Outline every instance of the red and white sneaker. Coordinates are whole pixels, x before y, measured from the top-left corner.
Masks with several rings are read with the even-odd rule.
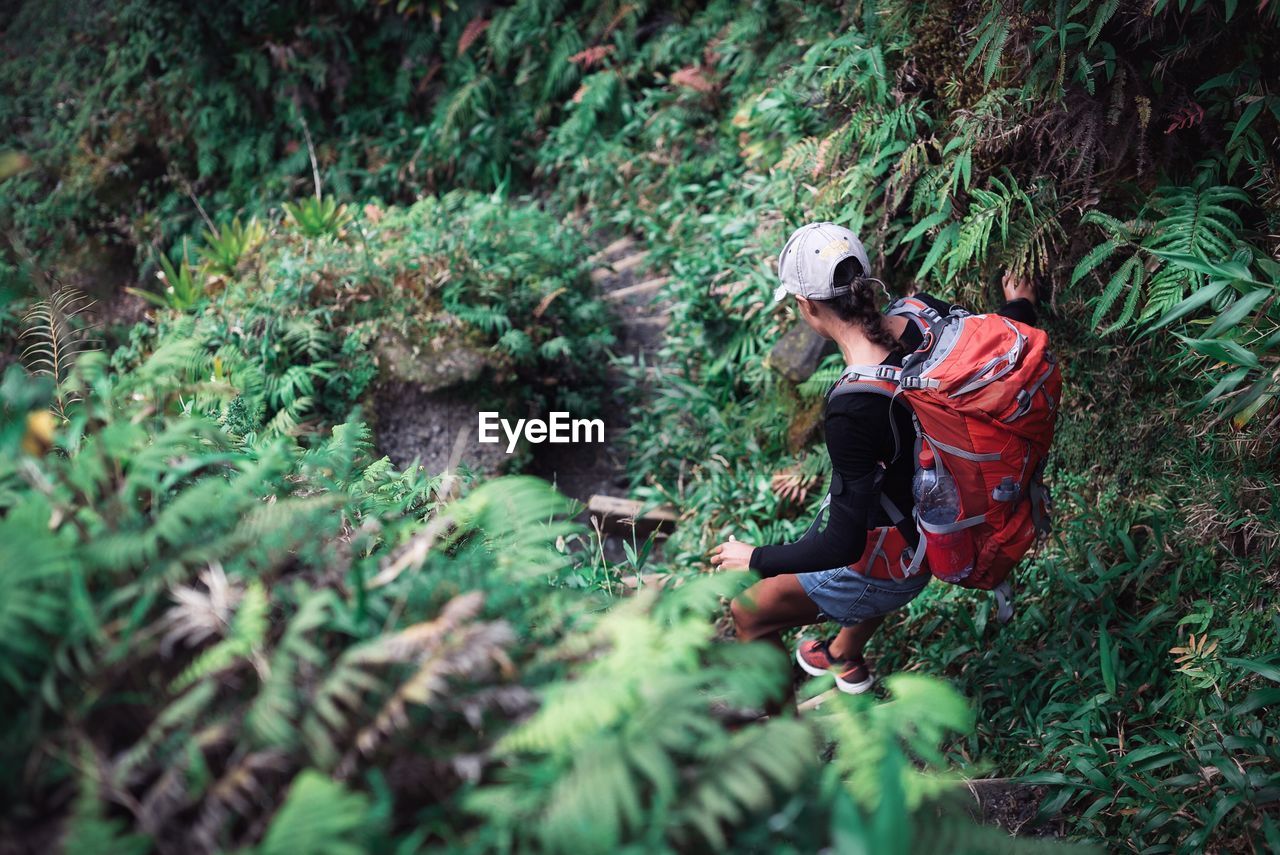
[[[797,647],[796,658],[799,665],[807,673],[813,676],[821,676],[834,672],[836,676],[836,685],[840,691],[850,694],[860,694],[870,689],[874,683],[874,678],[864,660],[860,657],[856,659],[836,659],[830,654],[829,647],[830,640],[819,640],[809,639],[800,641]]]

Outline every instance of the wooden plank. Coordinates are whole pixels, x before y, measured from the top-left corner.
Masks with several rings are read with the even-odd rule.
[[[642,514],[644,503],[636,500],[597,494],[590,497],[587,506],[588,512],[604,518],[611,518],[675,526],[679,516],[673,508],[662,506],[650,510]]]
[[[647,294],[658,290],[669,281],[669,277],[662,276],[631,285],[605,294],[604,299],[613,302],[618,302],[633,296]]]
[[[641,589],[655,586],[659,588],[676,587],[682,583],[682,579],[673,575],[662,573],[643,573],[643,574],[623,576],[618,581],[627,591],[631,592]]]
[[[635,317],[629,320],[629,325],[634,326],[665,326],[669,321],[670,309],[664,309],[655,314]]]
[[[590,272],[590,279],[596,286],[611,278],[626,273],[642,264],[647,258],[648,252],[637,252],[606,264]]]
[[[835,697],[838,691],[834,688],[808,699],[797,706],[797,711],[802,713],[812,711],[820,708],[823,703]]]

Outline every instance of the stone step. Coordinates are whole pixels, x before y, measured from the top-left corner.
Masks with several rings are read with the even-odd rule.
[[[610,266],[615,273],[623,273],[639,266],[644,263],[648,255],[648,251],[642,251],[633,253],[611,263]]]

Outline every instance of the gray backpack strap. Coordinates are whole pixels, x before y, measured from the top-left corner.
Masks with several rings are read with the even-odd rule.
[[[1010,583],[1007,579],[993,590],[997,604],[997,618],[1000,624],[1006,624],[1014,616],[1014,607],[1013,603],[1014,597]]]
[[[828,399],[834,395],[860,391],[871,392],[887,396],[895,394],[874,384],[860,381],[877,380],[898,383],[901,372],[901,367],[881,364],[879,365],[857,365],[848,367],[839,379],[835,381],[828,393]]]
[[[906,297],[896,300],[884,309],[883,314],[887,317],[904,316],[917,327],[922,335],[933,325],[939,322],[944,316],[938,312],[918,297]]]
[[[882,365],[851,366],[845,372],[833,385],[827,394],[828,402],[837,395],[859,392],[873,393],[890,398],[890,428],[894,439],[895,447],[894,460],[901,451],[901,442],[896,422],[892,416],[892,405],[894,400],[901,391],[900,387],[891,391],[877,384],[862,381],[869,380],[879,380],[898,384],[901,372],[900,366]]]
[[[884,541],[886,540],[889,528],[881,528],[877,541],[869,554],[869,558],[865,566],[866,571],[868,575],[873,571],[875,563],[879,558],[884,558],[891,577],[892,575],[892,568],[889,561],[883,550]]]
[[[904,573],[904,578],[912,577],[920,571],[926,556],[927,546],[927,536],[921,528],[919,542],[914,548],[908,547],[912,552],[912,559],[909,565],[904,563],[902,568]]]
[[[917,526],[913,529],[907,517],[887,495],[882,491],[879,497],[880,505],[887,515],[894,526],[901,534],[909,547],[918,552],[919,558],[923,558],[925,533],[922,528]],[[907,575],[912,575],[919,569],[920,561],[914,559]]]

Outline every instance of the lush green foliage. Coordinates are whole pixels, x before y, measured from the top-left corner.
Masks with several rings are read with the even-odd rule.
[[[476,848],[532,847],[552,851],[610,851],[624,839],[653,848],[722,845],[740,833],[797,847],[834,836],[871,843],[892,828],[903,846],[903,815],[943,785],[908,765],[904,749],[940,767],[939,739],[970,726],[967,704],[941,683],[901,677],[891,705],[833,704],[831,727],[843,737],[837,765],[818,769],[814,726],[787,718],[732,733],[724,711],[757,706],[781,693],[786,674],[776,650],[715,642],[710,614],[740,581],[710,576],[661,598],[638,598],[598,620],[589,613],[594,597],[554,584],[573,560],[557,544],[573,531],[554,492],[533,478],[493,480],[450,502],[448,483],[371,459],[364,427],[341,424],[307,450],[280,439],[240,440],[181,402],[200,392],[206,373],[192,342],[158,350],[132,372],[113,374],[100,356],[80,360],[85,397],[43,458],[21,451],[26,413],[46,401],[50,390],[13,366],[4,380],[3,573],[3,790],[19,821],[38,805],[77,799],[62,838],[69,851],[141,851],[178,842],[217,852],[260,838],[256,852],[416,849],[430,839]],[[513,731],[508,723],[534,708],[536,690],[547,694],[543,708]],[[103,804],[126,804],[132,832],[106,813]],[[762,820],[789,801],[796,806],[786,826]],[[866,825],[852,798],[878,819]],[[952,834],[975,836],[954,820]]]
[[[117,370],[130,370],[147,352],[177,340],[198,342],[200,358],[209,358],[210,387],[185,403],[212,414],[235,435],[295,433],[306,420],[341,421],[380,371],[396,376],[413,372],[406,360],[433,362],[443,384],[452,376],[451,353],[463,348],[490,349],[484,367],[492,394],[528,404],[541,398],[586,409],[605,349],[612,341],[610,318],[588,291],[582,237],[538,211],[502,198],[455,193],[400,209],[369,206],[358,216],[345,213],[342,228],[329,232],[317,224],[334,223],[337,208],[312,201],[288,206],[288,219],[271,227],[259,222],[226,225],[200,249],[201,264],[187,258],[189,245],[175,263],[161,256],[161,293],[143,292],[155,305],[177,311],[157,314],[155,326],[134,328],[129,345],[111,357]],[[548,377],[563,379],[563,388],[551,388],[529,382]]]
[[[943,768],[1013,777],[1048,787],[1041,814],[1060,814],[1072,835],[1147,852],[1279,849],[1277,754],[1276,488],[1277,276],[1280,6],[1229,2],[946,2],[593,4],[522,0],[504,5],[331,0],[205,4],[22,2],[0,68],[0,214],[5,342],[49,378],[9,368],[0,387],[0,767],[9,827],[54,823],[66,851],[145,851],[187,841],[204,850],[356,852],[454,849],[999,851],[1010,842],[949,812]],[[904,673],[888,683],[892,700],[842,699],[824,715],[731,727],[736,711],[778,696],[786,673],[774,650],[718,643],[710,620],[744,580],[694,574],[708,545],[727,534],[762,543],[796,535],[825,475],[815,431],[826,369],[795,390],[770,373],[763,357],[793,316],[766,310],[774,254],[792,225],[834,218],[863,233],[884,281],[985,306],[1005,270],[1034,277],[1071,382],[1055,461],[1060,533],[1024,568],[1020,617],[1001,630],[981,597],[933,585],[877,642],[878,664],[945,676],[957,690]],[[390,370],[428,367],[463,349],[484,353],[481,388],[506,401],[587,410],[612,334],[586,279],[589,245],[623,230],[643,236],[673,309],[660,363],[635,373],[649,393],[631,436],[637,495],[687,511],[660,557],[633,543],[629,568],[565,548],[586,537],[544,487],[521,479],[466,486],[376,458],[355,409]],[[101,293],[138,283],[158,311],[97,355],[67,282]],[[614,604],[617,576],[644,566],[684,578],[675,589]]]
[[[999,754],[1002,773],[1058,786],[1042,813],[1064,812],[1079,833],[1151,850],[1275,846],[1276,734],[1265,722],[1276,695],[1275,492],[1258,473],[1276,471],[1266,434],[1274,428],[1276,268],[1274,162],[1275,115],[1254,106],[1260,80],[1274,79],[1275,20],[1199,4],[1120,15],[1117,4],[1059,6],[1057,15],[1092,16],[1090,23],[1053,22],[1050,4],[1027,4],[1024,15],[961,18],[963,6],[881,4],[857,32],[815,37],[803,60],[751,91],[726,66],[722,79],[730,125],[717,135],[700,126],[685,129],[682,142],[707,152],[697,177],[664,162],[628,180],[629,224],[650,236],[657,265],[672,273],[677,328],[657,375],[661,396],[636,432],[635,471],[651,485],[643,494],[689,511],[667,554],[673,565],[700,563],[703,549],[730,533],[755,543],[796,535],[808,519],[783,493],[798,484],[819,500],[824,455],[812,446],[815,409],[765,370],[761,357],[787,321],[760,310],[773,282],[769,260],[794,222],[826,216],[868,233],[880,274],[895,288],[921,287],[974,304],[989,304],[999,273],[1011,269],[1037,278],[1052,330],[1076,366],[1055,469],[1066,525],[1025,574],[1023,615],[998,633],[988,605],[965,593],[935,589],[917,602],[882,647],[885,662],[947,672],[979,703],[979,727],[962,756]],[[1068,326],[1073,317],[1108,334],[1175,329],[1178,337],[1107,345]],[[1207,408],[1230,396],[1217,410],[1258,438],[1188,420],[1188,400]],[[582,172],[572,178],[574,188],[598,186],[601,201],[620,188]],[[978,25],[973,42],[953,54],[957,20]],[[1239,53],[1217,54],[1209,45],[1223,32],[1252,33],[1232,41]],[[1214,37],[1180,42],[1171,35],[1202,25]],[[1209,121],[1182,107],[1200,97]],[[821,394],[820,375],[799,392]]]

